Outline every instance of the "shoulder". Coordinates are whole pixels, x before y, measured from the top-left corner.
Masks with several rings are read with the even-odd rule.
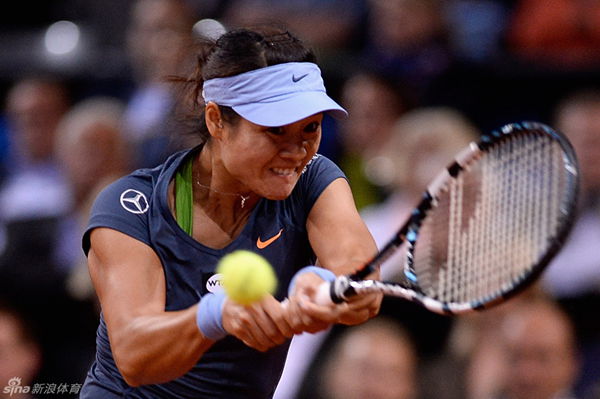
[[[96,200],[96,205],[101,205],[107,202],[115,206],[120,206],[124,209],[133,213],[138,212],[143,213],[142,210],[149,204],[155,192],[161,184],[168,184],[178,166],[190,150],[186,150],[171,155],[164,163],[153,168],[147,168],[139,169],[127,175],[116,180],[101,191]]]
[[[84,251],[87,255],[90,245],[90,232],[97,227],[108,227],[133,236],[144,242],[148,243],[147,230],[147,214],[149,210],[153,191],[152,180],[149,175],[138,171],[112,182],[100,192],[93,204],[90,214],[89,222],[82,241]]]
[[[151,217],[160,219],[163,212],[168,212],[165,207],[168,184],[178,166],[190,151],[183,151],[173,155],[164,163],[152,169],[139,169],[126,176],[120,178],[103,189],[96,198],[92,207],[87,228],[83,238],[83,246],[86,254],[90,245],[90,234],[93,229],[100,227],[107,227],[129,235],[149,245],[151,241],[149,225]]]
[[[113,207],[117,208],[120,207],[124,210],[133,213],[143,213],[148,206],[153,190],[153,182],[152,175],[145,170],[141,170],[120,178],[107,186],[99,193],[92,209],[92,215],[100,208]]]
[[[325,156],[321,154],[317,153],[309,162],[306,167],[305,172],[311,170],[326,169],[330,169],[330,168],[339,170],[339,168],[332,160]]]
[[[160,217],[161,212],[167,212],[163,209],[169,182],[180,164],[193,149],[178,152],[169,157],[163,164],[151,169],[139,169],[126,176],[122,177],[105,187],[98,195],[92,207],[88,225],[84,238],[84,249],[89,248],[89,234],[95,227],[108,227],[130,235],[146,243],[150,242],[148,226],[151,213]],[[151,212],[154,206],[155,211]]]
[[[342,178],[346,178],[341,169],[332,161],[323,155],[317,154],[306,166],[299,181],[292,194],[292,200],[298,203],[302,203],[305,210],[308,213],[322,192],[335,180]]]

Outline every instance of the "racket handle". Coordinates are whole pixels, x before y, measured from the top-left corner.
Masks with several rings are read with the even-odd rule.
[[[315,302],[320,305],[329,305],[333,304],[331,293],[331,286],[333,285],[329,282],[324,282],[319,285],[315,298]]]
[[[308,266],[303,268],[294,275],[288,289],[288,295],[293,295],[296,279],[302,274],[308,272],[312,272],[318,275],[325,281],[318,286],[315,298],[315,303],[322,305],[338,304],[343,302],[349,297],[354,295],[355,293],[354,289],[350,286],[351,279],[347,276],[339,276],[337,277],[330,271],[317,266]],[[283,304],[287,307],[287,302]]]
[[[316,302],[321,305],[338,304],[345,302],[352,296],[357,295],[350,283],[352,281],[347,275],[343,275],[337,277],[334,281],[321,283],[318,289],[315,299]]]
[[[319,285],[317,292],[315,296],[315,303],[322,305],[329,305],[333,304],[331,297],[331,283],[327,282],[324,282]],[[289,299],[285,298],[280,304],[286,309],[289,305]]]

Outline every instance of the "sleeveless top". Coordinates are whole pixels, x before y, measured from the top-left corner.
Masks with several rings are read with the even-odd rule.
[[[275,296],[279,301],[285,297],[290,280],[296,271],[315,262],[315,255],[309,243],[306,228],[308,214],[321,193],[333,180],[345,177],[339,168],[326,157],[316,155],[308,165],[288,198],[279,201],[259,199],[240,235],[223,249],[210,248],[196,241],[179,227],[168,206],[168,186],[178,168],[191,156],[196,154],[197,148],[173,154],[164,164],[152,169],[141,169],[112,183],[100,193],[93,206],[88,226],[83,238],[83,249],[87,255],[90,247],[90,232],[97,227],[106,227],[122,232],[150,246],[158,255],[163,265],[166,283],[166,311],[182,310],[196,304],[202,296],[220,288],[215,269],[221,256],[238,249],[254,251],[265,257],[273,266],[279,282]],[[230,335],[214,344],[185,375],[166,383],[133,387],[127,385],[117,368],[112,354],[105,321],[101,312],[96,342],[97,346],[96,359],[89,371],[81,393],[80,398],[228,398],[260,399],[272,397],[282,371],[290,341],[265,352],[256,351]],[[261,250],[257,245],[258,239],[263,243],[281,232],[279,237]]]

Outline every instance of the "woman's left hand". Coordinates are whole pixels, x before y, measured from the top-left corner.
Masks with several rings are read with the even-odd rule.
[[[260,301],[246,306],[238,304],[227,298],[223,307],[222,316],[223,328],[230,334],[236,337],[249,346],[260,351],[265,351],[273,347],[281,344],[294,335],[294,330],[287,320],[287,309],[271,295],[267,295]]]

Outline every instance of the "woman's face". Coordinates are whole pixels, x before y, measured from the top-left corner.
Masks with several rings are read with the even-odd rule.
[[[274,200],[285,199],[290,195],[304,168],[317,152],[321,138],[321,126],[323,115],[319,113],[294,123],[279,127],[266,127],[257,125],[242,118],[234,125],[227,125],[221,141],[221,158],[223,166],[230,175],[247,189],[263,197]]]

